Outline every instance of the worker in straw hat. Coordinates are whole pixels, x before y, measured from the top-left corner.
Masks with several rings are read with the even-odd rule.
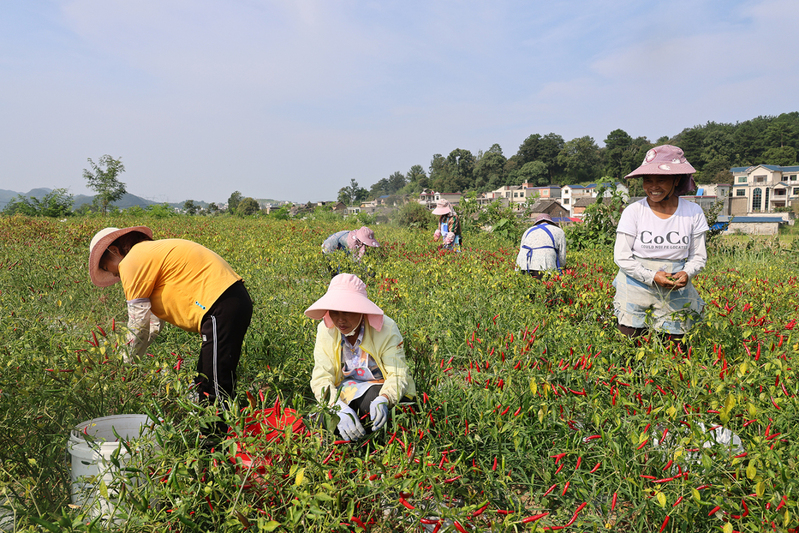
[[[677,342],[702,315],[704,303],[690,280],[704,268],[707,259],[705,235],[709,228],[702,208],[696,203],[684,200],[679,196],[696,188],[692,175],[695,171],[680,148],[668,144],[649,149],[642,164],[624,178],[642,178],[646,197],[627,206],[622,213],[617,229],[613,259],[620,269],[614,281],[615,288],[614,311],[618,319],[618,330],[630,337],[641,336],[649,327],[664,333]]]
[[[442,199],[437,202],[436,208],[432,212],[432,214],[439,217],[438,225],[434,233],[434,241],[438,241],[440,237],[443,238],[443,247],[447,249],[460,251],[462,243],[461,227],[459,218],[449,201]]]
[[[533,226],[528,229],[522,236],[520,249],[516,259],[517,269],[538,279],[542,277],[544,272],[548,270],[556,270],[560,273],[566,259],[566,240],[564,231],[559,227],[548,214],[544,213],[538,215]]]
[[[201,402],[212,403],[233,397],[237,370],[244,337],[251,320],[253,304],[242,279],[219,255],[197,243],[181,239],[152,240],[152,230],[144,225],[119,229],[111,227],[99,231],[92,239],[90,245],[89,270],[92,282],[99,287],[107,287],[121,281],[127,303],[130,359],[136,360],[143,355],[160,329],[162,319],[187,331],[202,334],[202,342],[195,381]]]
[[[402,401],[414,398],[416,394],[414,382],[406,362],[402,338],[396,323],[368,298],[365,283],[354,274],[342,273],[331,279],[327,292],[305,311],[307,317],[321,321],[318,326],[314,351],[314,365],[311,381],[311,388],[318,402],[336,409],[338,413],[337,433],[347,440],[354,441],[382,428],[390,418],[390,408]]]

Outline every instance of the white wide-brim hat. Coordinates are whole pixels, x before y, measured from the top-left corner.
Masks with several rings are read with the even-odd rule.
[[[121,229],[113,227],[104,228],[95,234],[90,243],[89,272],[92,283],[99,287],[108,287],[120,281],[119,277],[100,268],[99,263],[102,256],[110,245],[118,238],[128,233],[134,232],[140,232],[152,238],[153,234],[151,229],[145,226],[136,226]]]
[[[329,315],[329,311],[336,311],[358,313],[366,315],[368,322],[375,330],[380,331],[382,327],[384,313],[379,307],[368,299],[366,286],[360,278],[352,274],[342,273],[332,279],[325,295],[320,298],[305,311],[305,315],[316,320],[324,320],[326,327],[331,328],[335,326]]]

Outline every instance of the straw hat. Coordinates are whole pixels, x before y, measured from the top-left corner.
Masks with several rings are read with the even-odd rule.
[[[375,330],[380,331],[382,327],[384,313],[380,308],[368,299],[366,286],[360,278],[352,274],[345,273],[335,276],[331,281],[326,294],[313,303],[305,312],[306,316],[315,320],[324,320],[326,327],[331,328],[335,326],[329,316],[329,311],[336,311],[358,313],[366,315],[368,322]]]
[[[153,234],[151,229],[145,226],[136,226],[122,229],[112,227],[104,228],[95,234],[90,244],[89,271],[92,283],[99,287],[105,287],[110,286],[120,281],[119,277],[101,269],[99,263],[102,256],[110,245],[118,238],[132,232],[140,232],[152,238]]]
[[[442,199],[437,202],[437,206],[432,212],[433,215],[444,215],[452,213],[452,208],[450,202],[446,200]]]

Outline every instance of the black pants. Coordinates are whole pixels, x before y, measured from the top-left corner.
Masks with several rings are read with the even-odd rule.
[[[237,281],[226,290],[214,303],[205,314],[201,324],[202,344],[197,366],[198,376],[194,379],[198,386],[198,390],[201,403],[212,403],[218,400],[222,401],[235,397],[236,372],[241,354],[244,337],[250,324],[253,310],[253,303],[242,281]]]

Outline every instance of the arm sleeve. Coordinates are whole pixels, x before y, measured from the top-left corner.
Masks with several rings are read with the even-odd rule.
[[[330,340],[330,335],[324,325],[323,320],[317,330],[317,335],[314,350],[314,367],[312,373],[311,383],[311,388],[318,402],[322,404],[330,406],[335,405],[336,391],[337,386],[335,381],[336,377],[336,356],[333,344]]]
[[[557,253],[561,268],[565,267],[566,261],[567,248],[567,244],[565,234],[561,234],[558,244],[558,248]]]
[[[639,262],[633,258],[632,247],[635,241],[635,237],[624,233],[618,232],[616,238],[614,249],[614,261],[621,270],[634,279],[651,286],[653,283],[655,272],[646,268]]]
[[[386,396],[389,400],[390,405],[396,405],[405,394],[408,387],[408,374],[409,370],[407,364],[404,351],[404,341],[395,324],[391,333],[382,344],[380,348],[380,357],[385,374],[384,378],[385,380],[379,394]]]
[[[151,324],[153,317],[159,324],[158,331],[160,331],[160,320],[152,314],[150,300],[146,298],[141,298],[127,301],[128,313],[128,344],[130,352],[134,359],[137,359],[143,355],[156,335],[151,335]]]
[[[688,255],[684,269],[689,278],[693,278],[697,274],[704,268],[707,260],[706,243],[706,236],[705,232],[692,236],[688,252]]]

